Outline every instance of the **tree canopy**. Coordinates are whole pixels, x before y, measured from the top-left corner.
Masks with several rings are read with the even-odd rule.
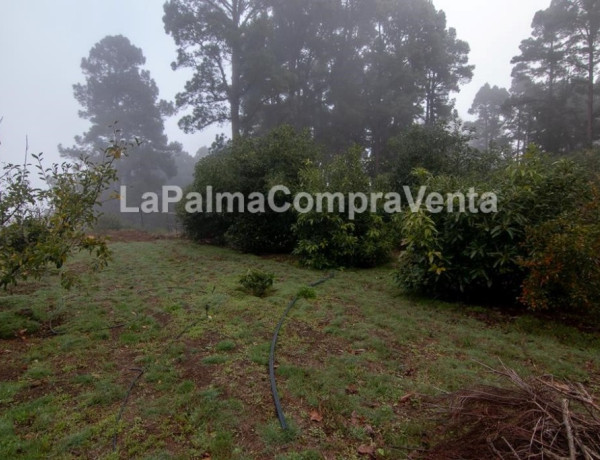
[[[518,151],[523,152],[529,142],[536,143],[545,150],[557,153],[566,153],[582,147],[589,147],[598,139],[597,98],[597,77],[600,60],[600,3],[593,0],[553,0],[548,8],[537,12],[533,18],[531,37],[522,41],[520,48],[521,53],[513,58],[513,82],[511,90],[510,107],[512,111],[512,120],[508,126]]]
[[[502,148],[506,147],[509,142],[506,132],[506,126],[509,117],[507,103],[510,97],[509,93],[505,88],[491,87],[487,82],[478,92],[469,111],[470,114],[477,115],[477,120],[469,125],[475,132],[476,140],[473,145],[479,149],[485,151],[495,147]]]
[[[370,150],[376,164],[389,138],[419,120],[430,124],[450,118],[454,102],[450,96],[472,77],[473,66],[468,65],[469,45],[457,38],[456,30],[447,27],[445,14],[427,0],[169,0],[164,7],[165,31],[173,37],[178,51],[173,68],[191,68],[194,74],[176,100],[177,107],[185,112],[179,124],[187,132],[201,130],[210,125],[232,122],[232,139],[242,134],[265,134],[284,122],[298,129],[310,129],[316,140],[336,151],[346,150],[352,143],[360,143]]]

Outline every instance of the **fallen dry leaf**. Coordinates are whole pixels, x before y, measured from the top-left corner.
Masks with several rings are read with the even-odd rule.
[[[320,413],[315,410],[311,412],[310,416],[310,420],[316,422],[322,422],[323,418],[323,417]]]
[[[356,427],[360,426],[363,422],[364,424],[365,418],[363,417],[358,415],[356,411],[353,411],[351,415],[351,424]]]
[[[353,384],[352,384],[345,388],[345,390],[346,394],[353,395],[357,394],[358,392],[358,388]]]
[[[357,450],[358,454],[362,455],[366,455],[373,456],[375,453],[375,446],[371,445],[370,446],[364,445],[360,445]]]
[[[411,400],[415,395],[415,393],[411,393],[413,392],[409,393],[400,398],[399,403],[402,404],[407,402]]]

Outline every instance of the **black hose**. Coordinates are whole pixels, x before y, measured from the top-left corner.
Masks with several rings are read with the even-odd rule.
[[[144,373],[144,369],[136,368],[129,369],[138,373],[138,374],[132,381],[128,389],[123,402],[120,409],[115,422],[116,427],[115,432],[113,436],[113,452],[115,452],[117,448],[118,432],[118,426],[121,419],[130,396],[134,387],[138,381]]]
[[[274,362],[274,356],[279,332],[289,312],[295,304],[299,297],[296,295],[288,305],[279,322],[276,327],[271,343],[269,359],[269,371],[271,390],[278,419],[283,430],[287,430],[287,423],[282,408],[276,385]],[[327,277],[319,280],[309,285],[311,287],[316,287],[328,281],[334,277],[333,272]]]
[[[113,452],[116,452],[117,447],[119,423],[121,419],[133,389],[145,372],[145,369],[141,368],[131,368],[130,371],[138,372],[138,374],[132,381],[126,393],[115,422],[115,432],[113,436]],[[170,345],[181,339],[181,337],[202,321],[202,317],[200,319],[190,324],[174,338],[166,344],[165,348],[157,356],[162,356]],[[107,329],[112,329],[125,326],[126,322],[109,328]],[[206,316],[208,319],[208,313],[210,308],[210,304],[205,305]]]
[[[316,287],[334,278],[334,273],[331,273],[330,275],[325,278],[319,280],[309,285],[311,287]]]

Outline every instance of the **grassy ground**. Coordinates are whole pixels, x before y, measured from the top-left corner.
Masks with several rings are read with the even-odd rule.
[[[599,390],[599,337],[526,316],[500,317],[485,310],[401,297],[391,278],[391,268],[337,273],[334,279],[314,289],[316,298],[299,300],[282,329],[276,355],[278,387],[290,429],[282,433],[275,415],[269,385],[267,364],[271,335],[289,300],[308,284],[322,278],[322,273],[298,268],[291,259],[255,257],[175,240],[113,243],[114,261],[101,275],[83,274],[81,285],[70,292],[59,290],[56,276],[19,286],[12,295],[0,294],[0,458],[288,459],[347,459],[372,457],[398,459],[428,445],[435,432],[425,419],[424,397],[495,379],[483,365],[498,367],[499,359],[525,375],[549,373],[585,383],[593,390]],[[262,300],[240,290],[238,278],[253,266],[276,274],[274,290]],[[115,422],[123,407],[120,423]]]

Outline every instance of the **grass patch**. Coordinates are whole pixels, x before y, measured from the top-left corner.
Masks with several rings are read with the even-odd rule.
[[[268,364],[269,358],[269,354],[271,342],[265,342],[258,345],[251,346],[250,351],[250,359],[255,363],[264,366]]]
[[[226,340],[219,342],[216,346],[216,350],[222,352],[226,352],[234,350],[236,346],[234,341]]]
[[[219,365],[224,363],[228,361],[226,356],[218,355],[213,355],[205,358],[202,361],[203,364],[212,365]]]

